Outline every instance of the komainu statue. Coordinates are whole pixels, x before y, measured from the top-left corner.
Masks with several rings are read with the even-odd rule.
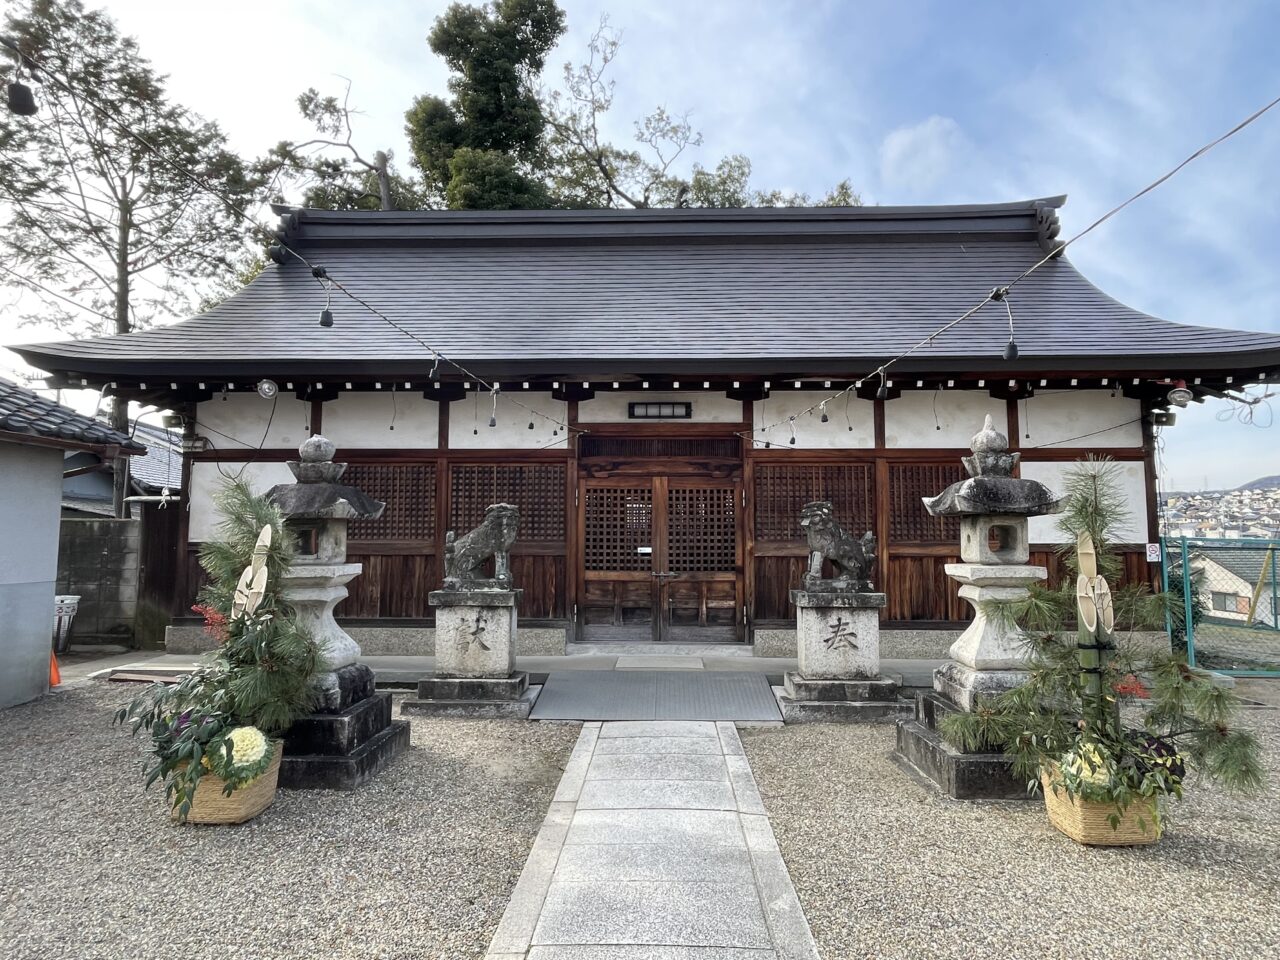
[[[812,591],[843,591],[872,592],[871,576],[877,557],[877,540],[869,530],[860,540],[847,533],[834,517],[832,503],[825,501],[815,501],[806,504],[802,509],[800,523],[805,530],[810,553],[807,572],[804,577],[804,589]],[[830,560],[835,572],[834,579],[824,579],[822,573],[824,560]]]
[[[509,551],[516,538],[519,522],[518,508],[510,504],[494,504],[487,507],[484,519],[478,527],[457,539],[452,530],[446,534],[444,560],[445,568],[444,589],[464,590],[471,589],[512,589],[509,561]],[[491,555],[496,560],[493,578],[485,576],[484,566]]]

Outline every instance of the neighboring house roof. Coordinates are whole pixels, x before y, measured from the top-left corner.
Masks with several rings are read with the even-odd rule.
[[[281,209],[281,239],[422,341],[490,377],[610,371],[726,371],[767,374],[867,370],[923,339],[1041,260],[1056,236],[1058,198],[993,205],[862,208],[353,212]],[[267,375],[424,375],[432,357],[426,347],[333,290],[334,327],[317,325],[326,292],[307,266],[277,246],[271,263],[247,287],[195,319],[125,335],[15,347],[28,362],[57,373],[99,381],[112,377],[157,381]],[[1005,304],[993,303],[898,363],[897,372],[985,371],[990,376],[1098,371],[1238,375],[1280,366],[1280,335],[1174,324],[1130,308],[1099,291],[1064,257],[1050,261],[1015,287],[1009,298],[1021,355],[1011,362],[1000,358],[1010,335]]]
[[[1266,587],[1273,583],[1273,570],[1280,570],[1280,546],[1275,550],[1274,565],[1265,547],[1260,548],[1232,546],[1233,541],[1225,540],[1220,548],[1200,544],[1191,551],[1193,571],[1197,564],[1210,563],[1227,571],[1251,586],[1256,586],[1260,579]],[[1175,554],[1170,561],[1170,573],[1180,572],[1182,567],[1181,557]]]
[[[182,466],[181,435],[167,429],[135,421],[132,427],[134,438],[146,444],[146,455],[136,457],[129,462],[130,478],[138,485],[149,491],[158,492],[167,487],[175,494],[181,486]]]
[[[1239,577],[1250,585],[1256,585],[1261,577],[1263,584],[1271,584],[1273,576],[1273,569],[1280,567],[1280,548],[1275,552],[1274,568],[1265,548],[1238,548],[1214,551],[1210,554],[1197,551],[1196,556],[1208,559]]]
[[[125,455],[145,453],[145,447],[128,436],[56,402],[45,398],[16,383],[0,378],[0,440],[22,443],[31,443],[68,449],[116,450]]]
[[[78,497],[72,497],[64,494],[62,498],[62,508],[67,510],[107,517],[114,517],[113,505],[110,499],[103,500],[98,498]]]

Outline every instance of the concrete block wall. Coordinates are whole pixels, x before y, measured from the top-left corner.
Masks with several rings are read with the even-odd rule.
[[[81,599],[71,632],[71,642],[79,644],[132,643],[137,606],[140,562],[140,519],[64,518],[60,526],[57,586],[58,594],[79,595]]]

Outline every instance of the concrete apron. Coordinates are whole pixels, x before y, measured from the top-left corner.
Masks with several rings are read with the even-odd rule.
[[[818,960],[815,944],[782,858],[734,724],[699,721],[586,722],[487,955],[487,960],[642,960],[771,960]]]

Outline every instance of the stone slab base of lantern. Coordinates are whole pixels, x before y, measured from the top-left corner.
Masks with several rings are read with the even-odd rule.
[[[1025,780],[1014,776],[1011,761],[1002,753],[964,753],[946,742],[938,729],[939,721],[949,713],[958,712],[960,708],[935,691],[917,695],[914,716],[897,724],[894,759],[911,772],[930,782],[950,798],[968,800],[977,799],[1030,800]]]
[[[373,670],[362,664],[348,664],[331,673],[333,685],[327,689],[333,698],[331,708],[302,717],[287,731],[279,785],[287,789],[356,789],[388,765],[409,746],[409,721],[393,719],[392,693],[375,691]]]
[[[887,603],[884,593],[810,590],[793,590],[790,597],[797,610],[797,646],[798,670],[784,675],[784,691],[777,697],[784,722],[867,722],[896,719],[910,714],[911,704],[898,698],[900,685],[896,679],[881,677],[879,653],[879,610]]]
[[[402,702],[402,712],[438,716],[527,719],[538,691],[529,686],[527,673],[515,671],[515,639],[517,632],[517,604],[522,591],[515,589],[450,589],[433,591],[428,600],[435,609],[435,672],[418,682],[418,697]]]

